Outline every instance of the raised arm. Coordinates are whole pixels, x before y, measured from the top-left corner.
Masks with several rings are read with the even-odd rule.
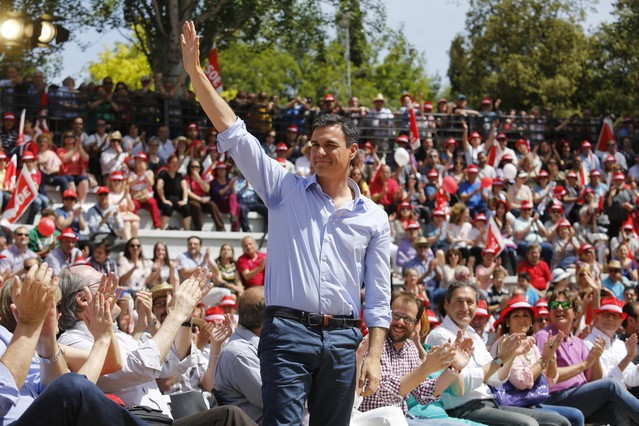
[[[204,110],[216,129],[221,132],[233,125],[236,120],[236,117],[233,111],[212,86],[201,68],[199,54],[199,38],[196,33],[195,26],[193,21],[186,21],[183,26],[183,33],[180,38],[182,47],[184,67],[190,78],[199,101]]]

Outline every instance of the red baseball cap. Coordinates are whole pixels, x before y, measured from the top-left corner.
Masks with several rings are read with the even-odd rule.
[[[75,233],[71,228],[66,228],[58,235],[57,240],[60,240],[64,238],[71,239],[75,241],[79,240]]]
[[[601,301],[600,307],[594,311],[595,315],[596,315],[602,312],[609,312],[616,313],[621,315],[622,320],[626,319],[628,315],[623,310],[624,302],[614,297],[604,297]]]
[[[276,145],[276,151],[288,151],[288,148],[286,144],[282,142]]]
[[[68,189],[63,192],[63,199],[66,198],[73,198],[77,200],[78,197],[76,192],[74,190]]]
[[[486,301],[482,299],[483,300],[479,300],[475,314],[475,317],[485,317],[489,316],[489,314],[487,308],[487,303]]]

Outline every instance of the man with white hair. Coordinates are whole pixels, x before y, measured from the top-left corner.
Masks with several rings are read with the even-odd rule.
[[[180,374],[193,364],[189,353],[181,358],[175,348],[181,346],[180,339],[191,339],[191,314],[198,301],[208,292],[208,286],[211,275],[207,270],[198,268],[191,276],[173,290],[171,307],[158,331],[150,338],[147,334],[138,340],[123,332],[115,331],[122,354],[122,370],[101,376],[96,385],[105,392],[116,394],[127,407],[142,406],[158,414],[166,416],[166,421],[170,422],[171,412],[156,383],[156,379]],[[101,281],[102,275],[89,266],[74,266],[60,277],[60,286],[62,293],[62,299],[60,303],[60,327],[64,332],[57,341],[62,344],[87,350],[92,346],[93,339],[86,326],[77,317],[84,308],[85,303],[84,289],[94,290]],[[238,410],[231,408],[210,410],[177,420],[173,425],[189,425],[207,421],[211,424],[246,424],[250,425],[255,424]],[[146,318],[142,313],[139,318]]]

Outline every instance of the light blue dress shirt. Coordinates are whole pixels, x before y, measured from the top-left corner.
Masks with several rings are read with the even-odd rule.
[[[235,124],[218,135],[219,152],[228,152],[239,168],[269,209],[269,228],[268,251],[265,281],[265,299],[268,306],[283,306],[314,313],[337,315],[353,315],[358,318],[361,310],[360,289],[363,283],[366,289],[364,319],[368,327],[388,327],[390,320],[390,228],[387,215],[384,210],[362,195],[356,183],[349,179],[348,184],[354,195],[353,200],[336,209],[331,198],[323,192],[314,174],[307,178],[288,172],[276,161],[265,154],[256,138],[248,133],[242,120],[238,118]]]
[[[19,418],[29,407],[33,403],[35,399],[44,389],[40,380],[40,364],[32,359],[30,369],[22,388],[18,390],[14,377],[4,364],[0,363],[0,424],[5,425],[11,424]],[[0,356],[4,355],[9,345],[13,335],[4,327],[0,325]]]

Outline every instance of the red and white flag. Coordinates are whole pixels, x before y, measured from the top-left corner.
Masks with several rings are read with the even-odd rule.
[[[415,152],[419,148],[421,144],[419,134],[414,108],[409,108],[410,128],[410,143],[411,147]]]
[[[9,162],[6,167],[5,178],[3,184],[3,190],[10,192],[13,191],[16,185],[17,160],[16,153],[11,158]]]
[[[2,223],[7,224],[15,223],[22,215],[30,205],[37,195],[38,191],[38,186],[33,180],[31,174],[25,165],[23,165],[10,199],[2,215]]]
[[[202,169],[203,171],[201,175],[203,179],[207,182],[209,182],[213,180],[214,176],[214,167],[215,165],[212,160],[210,156],[211,155],[207,155],[203,161],[202,164]]]
[[[488,159],[488,164],[493,167],[497,169],[497,157],[498,151],[496,143],[493,143],[489,152]]]
[[[602,126],[596,147],[596,150],[602,153],[607,152],[607,144],[610,140],[614,140],[613,125],[611,118],[604,118]]]
[[[495,256],[498,256],[505,248],[506,244],[498,227],[496,223],[492,217],[489,221],[489,225],[487,238],[486,243],[486,248],[491,248],[495,250]]]
[[[19,147],[24,143],[25,139],[24,134],[24,130],[26,114],[26,109],[23,109],[20,118],[18,137],[16,145]]]
[[[582,163],[580,169],[578,177],[579,187],[580,187],[582,192],[586,189],[585,188],[589,183],[589,175],[586,169],[586,165]]]
[[[211,50],[209,57],[209,62],[204,71],[205,74],[211,83],[214,89],[219,93],[223,92],[223,87],[221,75],[219,65],[218,66],[217,47],[215,43]]]
[[[384,154],[381,159],[379,163],[377,165],[372,175],[373,176],[369,183],[372,183],[378,180],[382,167],[386,165],[386,154]]]

